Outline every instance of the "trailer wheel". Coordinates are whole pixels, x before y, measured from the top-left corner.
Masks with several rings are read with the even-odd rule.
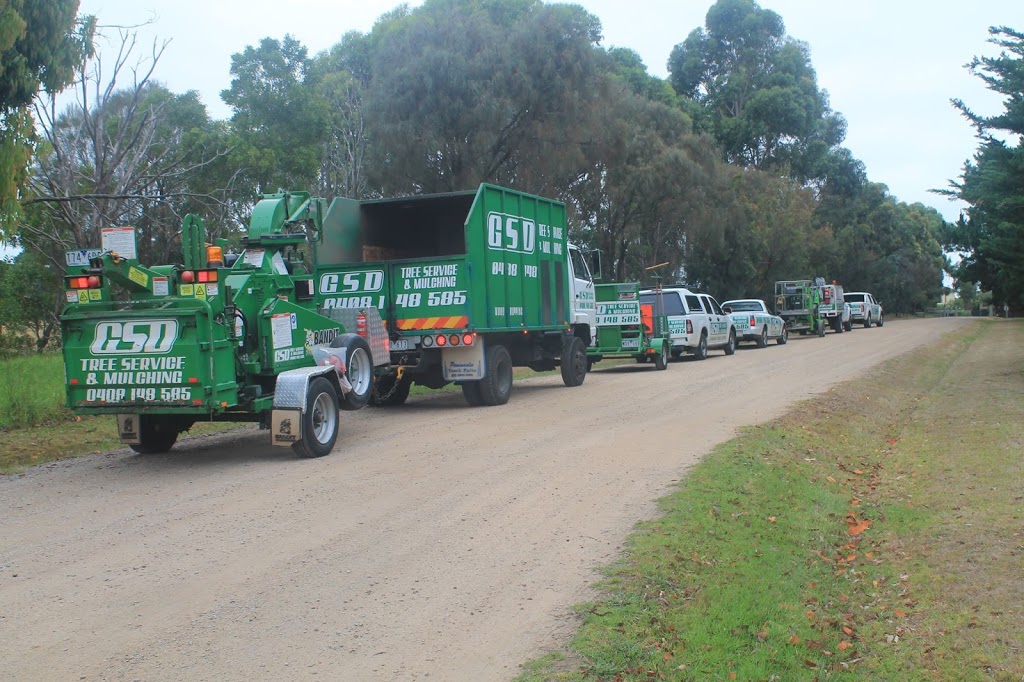
[[[140,454],[158,454],[167,452],[173,447],[180,432],[189,427],[182,428],[179,420],[173,416],[151,415],[139,415],[139,430],[140,444],[128,444],[132,450]]]
[[[735,331],[731,331],[726,346],[724,347],[724,351],[726,355],[733,355],[736,351],[736,344],[737,346]]]
[[[561,359],[561,375],[565,386],[570,387],[580,386],[584,382],[587,371],[586,347],[580,338],[574,336],[570,340],[566,340],[563,344]]]
[[[701,335],[697,346],[693,352],[694,357],[698,360],[703,360],[707,358],[708,352],[707,335],[705,330]]]
[[[788,341],[788,329],[784,326],[782,330],[782,334],[777,338],[777,345],[785,345]]]
[[[332,341],[331,348],[346,348],[345,359],[346,377],[354,389],[341,395],[339,401],[339,408],[346,411],[353,411],[358,410],[367,405],[373,392],[374,382],[372,357],[368,343],[364,338],[356,334],[348,333],[339,336]]]
[[[768,344],[768,336],[767,325],[762,330],[760,337],[756,340],[756,344],[758,348],[765,348]]]
[[[368,405],[383,407],[398,406],[404,404],[408,398],[411,387],[411,380],[406,377],[396,382],[396,376],[391,374],[379,378],[375,383]]]
[[[302,438],[292,446],[298,456],[305,458],[313,458],[325,456],[332,451],[338,436],[340,416],[338,398],[334,387],[328,379],[317,376],[309,383],[306,396],[306,408],[302,418]]]
[[[510,398],[513,380],[513,371],[511,359],[509,352],[504,346],[497,344],[487,348],[485,354],[486,377],[478,383],[483,405],[494,406],[506,404]],[[585,354],[583,359],[585,363]]]
[[[817,333],[819,337],[825,337],[825,320],[819,319],[817,327]]]
[[[660,352],[654,355],[654,365],[657,370],[664,370],[668,368],[669,347],[668,343],[664,343]]]
[[[468,381],[461,384],[462,393],[468,405],[475,407],[484,405],[484,402],[480,386],[481,381]]]

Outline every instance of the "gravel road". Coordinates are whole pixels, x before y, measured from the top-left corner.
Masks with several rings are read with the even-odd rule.
[[[469,409],[459,393],[413,397],[405,407],[344,413],[339,445],[330,457],[297,461],[288,449],[271,447],[267,433],[252,430],[185,440],[166,456],[141,456],[122,450],[39,467],[21,475],[0,478],[0,680],[509,680],[521,663],[565,642],[577,626],[570,605],[588,599],[599,567],[616,557],[633,525],[656,514],[655,503],[714,445],[730,438],[741,425],[763,422],[840,381],[870,374],[875,365],[961,327],[966,320],[948,318],[889,322],[886,326],[819,338],[794,336],[787,345],[757,349],[745,343],[732,358],[714,350],[707,361],[674,361],[664,373],[645,365],[597,366],[581,388],[564,388],[556,375],[517,382],[508,406]]]

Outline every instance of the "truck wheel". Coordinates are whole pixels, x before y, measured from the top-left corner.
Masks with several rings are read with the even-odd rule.
[[[728,341],[724,349],[725,355],[733,355],[736,351],[736,338],[735,331],[731,331],[729,336]]]
[[[876,324],[878,328],[879,327],[882,327],[884,323],[884,317],[882,317],[880,316]]]
[[[706,332],[702,332],[697,347],[693,353],[694,357],[698,360],[702,360],[706,359],[708,354],[707,341],[707,336]]]
[[[768,336],[767,327],[763,327],[760,337],[756,340],[756,344],[758,348],[765,348],[768,344]]]
[[[486,377],[478,382],[483,405],[494,406],[506,404],[510,398],[513,380],[513,370],[509,352],[504,346],[497,344],[487,348],[485,354]],[[585,367],[585,352],[582,359]]]
[[[561,357],[561,374],[564,385],[568,387],[580,386],[584,382],[587,372],[587,365],[586,348],[582,340],[576,336],[564,342]]]
[[[338,398],[334,387],[328,379],[318,376],[311,380],[307,389],[305,412],[302,416],[302,439],[292,445],[298,456],[305,458],[313,458],[325,456],[332,451],[338,436],[340,416]]]
[[[367,341],[357,334],[347,333],[339,336],[332,341],[331,348],[346,348],[345,359],[346,377],[354,390],[342,394],[339,400],[339,408],[346,411],[359,410],[369,402],[374,386],[372,355]]]
[[[871,318],[869,314],[864,320],[863,323],[864,328],[869,328],[871,325]]]
[[[669,346],[666,342],[662,347],[661,352],[654,356],[654,362],[656,370],[665,370],[668,366]]]
[[[158,415],[139,415],[140,444],[128,444],[132,450],[140,454],[158,454],[167,452],[173,447],[180,432],[184,430],[175,418]]]
[[[480,387],[480,381],[468,381],[461,384],[463,395],[468,405],[475,407],[482,406],[484,403]]]
[[[817,326],[817,333],[819,337],[825,337],[825,320],[820,319]]]
[[[408,398],[411,387],[411,381],[406,377],[396,383],[396,376],[392,374],[381,377],[375,382],[369,405],[383,407],[396,406],[404,404]]]
[[[781,335],[777,339],[777,345],[785,345],[788,341],[788,328],[783,327]]]

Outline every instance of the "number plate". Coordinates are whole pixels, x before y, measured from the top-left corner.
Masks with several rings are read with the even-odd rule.
[[[391,342],[390,350],[395,351],[405,351],[409,350],[414,345],[407,339],[398,339]]]
[[[639,348],[639,339],[622,339],[622,348]]]

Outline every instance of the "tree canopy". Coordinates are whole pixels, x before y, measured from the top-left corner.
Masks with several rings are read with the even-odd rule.
[[[774,280],[820,276],[875,293],[892,313],[927,309],[938,300],[945,261],[939,244],[953,231],[932,208],[901,203],[868,175],[851,151],[840,146],[846,125],[819,87],[807,45],[787,35],[782,17],[750,0],[720,0],[672,52],[669,79],[656,78],[629,47],[603,48],[601,22],[580,6],[539,0],[425,0],[417,8],[401,5],[380,18],[368,33],[350,32],[316,56],[292,36],[263,39],[232,56],[230,86],[221,95],[233,112],[228,121],[212,121],[194,93],[172,93],[156,80],[159,52],[126,87],[117,78],[133,45],[129,37],[103,85],[98,70],[79,67],[77,102],[62,109],[46,94],[36,99],[43,144],[38,158],[15,183],[27,209],[16,229],[19,242],[33,254],[22,263],[48,263],[59,276],[63,249],[97,246],[100,225],[133,224],[141,231],[140,251],[149,262],[174,261],[181,215],[199,209],[216,235],[229,237],[246,219],[260,192],[290,189],[358,199],[471,189],[486,181],[561,200],[567,204],[571,238],[585,248],[601,252],[604,279],[652,281],[648,266],[665,263],[658,276],[724,297],[771,297]],[[49,310],[53,318],[62,301],[56,295]]]

